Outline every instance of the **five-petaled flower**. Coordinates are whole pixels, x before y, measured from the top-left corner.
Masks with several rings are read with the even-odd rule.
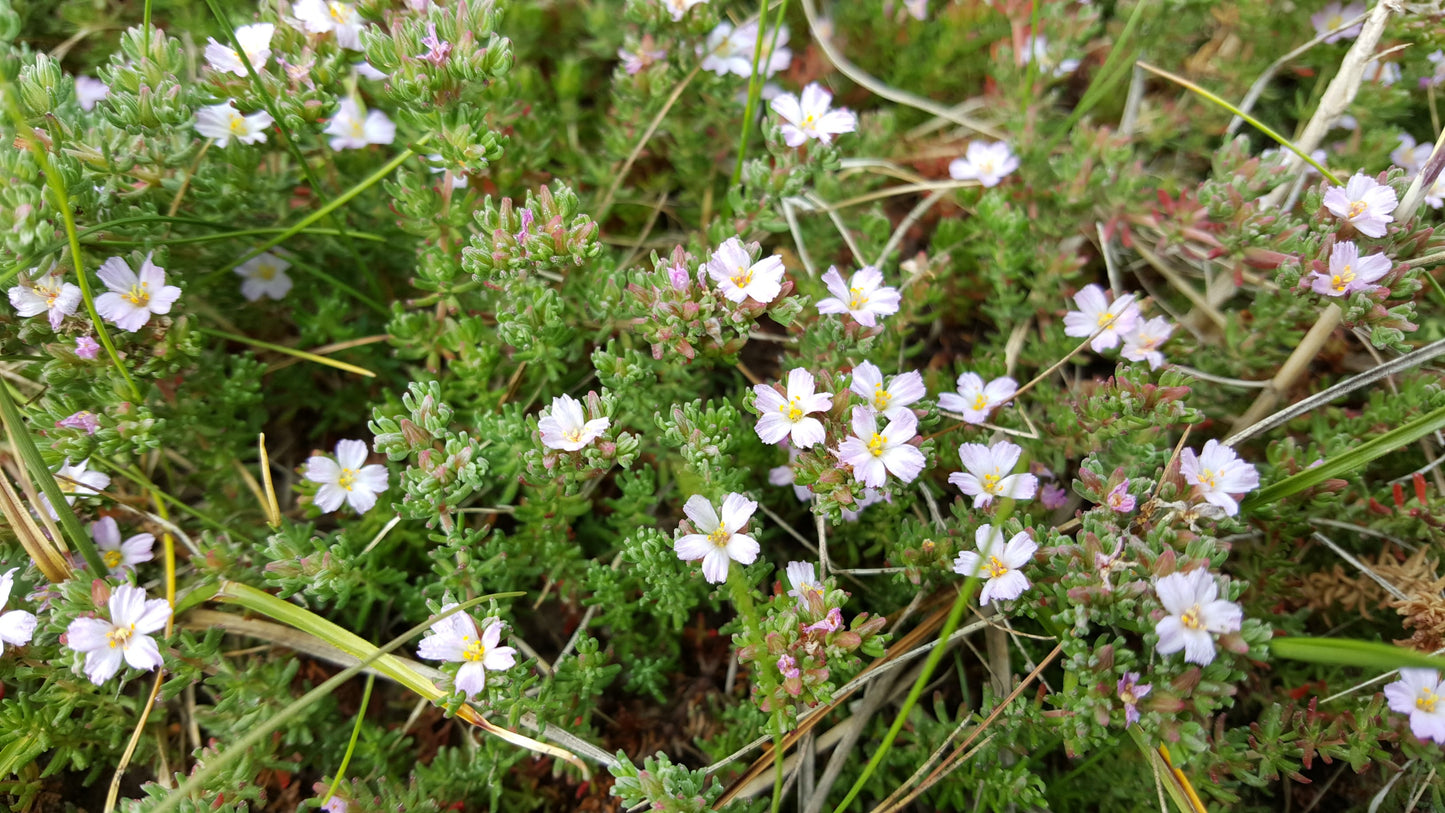
[[[483,620],[481,634],[473,618],[467,612],[457,612],[435,622],[418,646],[418,656],[427,659],[462,663],[455,676],[455,687],[460,690],[470,699],[484,689],[487,671],[503,671],[515,665],[516,648],[499,645],[504,623],[495,617]],[[440,612],[446,612],[458,606],[455,602],[441,606]]]
[[[832,297],[822,299],[817,304],[818,312],[828,314],[848,314],[863,326],[874,327],[879,316],[886,316],[898,312],[901,295],[897,289],[883,285],[883,274],[872,266],[864,266],[854,273],[846,284],[835,267],[831,268],[821,277]]]
[[[1126,672],[1119,680],[1116,687],[1118,697],[1124,703],[1126,726],[1138,723],[1140,719],[1138,703],[1152,691],[1152,684],[1139,684],[1140,674],[1136,672]]]
[[[1322,42],[1333,43],[1346,39],[1353,39],[1359,35],[1363,24],[1359,22],[1347,28],[1345,24],[1365,13],[1364,3],[1352,3],[1346,7],[1337,1],[1328,4],[1310,18],[1312,26],[1318,35],[1329,35]]]
[[[959,551],[952,568],[959,575],[984,577],[985,582],[979,594],[980,605],[986,605],[995,600],[1014,600],[1031,584],[1020,570],[1032,560],[1038,545],[1027,532],[1019,532],[1004,544],[1002,531],[984,523],[975,532],[976,551]]]
[[[235,108],[231,99],[219,104],[204,106],[197,110],[194,127],[200,135],[215,140],[217,147],[226,148],[233,138],[244,145],[267,142],[267,130],[274,122],[272,116],[264,110],[245,116]]]
[[[256,71],[260,72],[271,55],[270,44],[276,27],[270,23],[255,23],[236,27],[235,38],[247,60]],[[209,38],[204,53],[205,58],[211,69],[222,72],[228,72],[241,77],[247,76],[247,72],[236,49],[228,45],[217,42],[214,38]]]
[[[354,5],[330,0],[297,0],[292,9],[293,14],[307,32],[319,34],[331,32],[335,34],[337,43],[340,47],[351,50],[363,50],[359,35],[363,22]]]
[[[1009,376],[1001,377],[985,383],[980,375],[966,371],[957,378],[958,393],[944,393],[939,396],[938,406],[942,409],[959,414],[966,424],[983,424],[993,410],[1005,404],[1013,398],[1018,388],[1017,382]]]
[[[3,612],[13,588],[13,575],[19,568],[13,568],[0,575],[0,653],[3,653],[5,643],[14,646],[23,646],[29,642],[37,625],[37,619],[33,614],[22,610],[14,610]]]
[[[88,360],[94,360],[98,355],[101,348],[99,343],[91,336],[86,335],[77,337],[75,344],[75,353],[78,358]]]
[[[142,533],[134,535],[122,542],[117,523],[113,517],[104,517],[90,525],[90,533],[96,544],[96,548],[110,575],[115,576],[134,570],[136,564],[152,561],[155,538],[151,533]]]
[[[1351,224],[1362,234],[1374,238],[1385,236],[1387,225],[1394,220],[1392,213],[1398,205],[1397,195],[1393,188],[1379,183],[1362,173],[1355,173],[1343,188],[1330,186],[1323,196],[1323,204],[1329,212]]]
[[[180,288],[166,284],[166,272],[152,262],[152,255],[148,254],[142,262],[139,275],[133,272],[127,263],[119,257],[112,257],[106,260],[96,273],[109,290],[95,299],[96,310],[103,319],[128,332],[137,332],[148,322],[153,314],[167,314],[181,294]]]
[[[815,378],[804,368],[795,368],[788,373],[786,395],[780,394],[775,387],[762,384],[755,385],[756,400],[755,404],[760,416],[754,430],[764,443],[777,444],[788,438],[796,449],[806,449],[825,441],[825,431],[821,421],[809,414],[826,410],[832,406],[831,393],[815,393]]]
[[[1137,505],[1137,499],[1128,492],[1129,479],[1125,479],[1113,487],[1106,496],[1105,501],[1107,506],[1116,513],[1128,513],[1134,511]]]
[[[1147,361],[1152,369],[1156,369],[1164,363],[1164,357],[1160,348],[1173,332],[1174,326],[1162,317],[1154,317],[1148,320],[1138,323],[1135,328],[1124,336],[1120,354],[1124,358],[1131,361]]]
[[[67,460],[55,474],[56,482],[63,494],[68,505],[73,505],[77,498],[83,496],[93,496],[110,485],[111,478],[103,472],[88,471],[88,458],[73,466]],[[40,502],[52,519],[60,519],[46,495],[40,494]]]
[[[855,406],[852,411],[851,424],[854,434],[843,441],[835,453],[842,463],[852,467],[854,477],[870,488],[881,487],[890,473],[905,482],[912,482],[925,466],[926,460],[920,449],[909,443],[916,435],[917,419],[911,410],[903,410],[890,420],[881,433],[877,429],[877,414],[864,406]]]
[[[780,128],[785,142],[789,147],[798,147],[813,138],[828,145],[835,135],[854,132],[857,126],[856,116],[846,108],[829,110],[833,95],[817,83],[810,83],[802,91],[801,98],[787,93],[778,95],[771,102],[771,107],[784,121]]]
[[[786,574],[788,582],[792,587],[787,594],[797,599],[797,605],[800,610],[822,611],[826,591],[822,583],[816,578],[814,564],[807,562],[792,561],[786,565]]]
[[[1021,500],[1033,499],[1039,482],[1035,475],[1026,473],[1011,473],[1021,456],[1022,448],[1008,441],[1001,441],[990,446],[973,443],[960,444],[959,456],[966,471],[950,473],[948,480],[962,491],[964,495],[973,497],[974,508],[988,507],[995,498]]]
[[[998,185],[1003,178],[1017,170],[1020,162],[1006,142],[972,141],[968,146],[964,157],[955,159],[949,164],[949,174],[954,180],[977,181],[984,187],[993,187]]]
[[[1089,284],[1079,291],[1073,299],[1080,310],[1067,312],[1064,319],[1066,337],[1084,337],[1095,336],[1089,345],[1096,353],[1116,347],[1123,337],[1133,331],[1139,322],[1140,316],[1133,294],[1125,294],[1110,304],[1103,289],[1098,284]]]
[[[582,449],[602,434],[610,425],[610,419],[606,417],[587,420],[582,403],[565,393],[554,398],[549,413],[539,418],[538,427],[544,447],[565,451],[576,451]]]
[[[864,361],[854,368],[849,390],[867,400],[866,407],[892,421],[927,394],[921,374],[916,371],[911,371],[894,376],[885,385],[881,370],[871,362]]]
[[[1169,654],[1183,650],[1187,662],[1203,665],[1211,663],[1216,655],[1214,635],[1240,631],[1242,624],[1242,609],[1238,604],[1218,599],[1218,586],[1208,569],[1200,568],[1187,573],[1173,573],[1155,581],[1155,590],[1167,614],[1156,623],[1155,629],[1159,639],[1155,647],[1160,654]]]
[[[31,275],[19,275],[18,284],[10,289],[8,294],[10,302],[20,316],[29,317],[47,313],[51,330],[58,330],[63,319],[75,312],[82,299],[81,289],[73,283],[65,282],[62,274],[53,265],[51,270],[43,274],[37,274],[38,269],[33,269]]]
[[[701,495],[692,495],[684,505],[684,511],[696,532],[686,534],[675,540],[674,551],[683,562],[701,560],[703,575],[708,582],[716,584],[726,581],[731,560],[748,566],[755,561],[760,550],[758,542],[751,536],[740,532],[757,508],[757,503],[737,493],[729,493],[723,499],[720,516],[709,500]]]
[[[1316,271],[1311,276],[1310,283],[1312,290],[1321,295],[1332,297],[1340,297],[1378,288],[1374,283],[1390,272],[1393,267],[1391,260],[1382,252],[1360,258],[1357,245],[1352,241],[1342,241],[1334,245],[1331,251],[1328,273]]]
[[[264,252],[234,268],[234,272],[243,278],[241,293],[248,301],[257,301],[263,296],[275,300],[280,300],[289,292],[293,284],[286,271],[290,266],[289,261],[268,252]]]
[[[386,491],[389,486],[389,475],[386,468],[379,464],[365,465],[369,450],[364,440],[339,440],[335,448],[336,460],[320,455],[310,456],[306,462],[304,478],[320,485],[313,502],[324,514],[338,510],[344,501],[360,514],[365,513],[375,505],[378,493]]]
[[[137,669],[148,671],[161,667],[163,661],[157,645],[151,634],[165,628],[172,610],[165,599],[147,599],[144,589],[123,584],[113,590],[109,599],[110,620],[90,617],[74,619],[66,629],[66,643],[72,650],[85,654],[84,672],[95,685],[100,685],[117,673],[124,662]]]
[[[341,100],[338,111],[323,132],[331,137],[329,144],[333,150],[364,148],[373,144],[383,145],[393,143],[395,136],[395,125],[382,111],[371,109],[364,114],[356,99],[349,97]]]
[[[1417,738],[1445,744],[1445,682],[1437,669],[1406,667],[1399,670],[1400,679],[1386,686],[1383,690],[1389,706],[1393,711],[1408,715],[1411,729]]]
[[[753,76],[753,60],[755,47],[759,34],[757,20],[734,28],[730,22],[722,21],[708,35],[705,45],[698,47],[698,55],[703,57],[700,68],[722,76],[732,74],[746,78]],[[788,26],[783,25],[773,32],[766,32],[764,42],[776,42],[769,58],[765,53],[759,66],[764,76],[770,76],[780,70],[785,70],[791,62],[792,53],[786,46],[789,40]]]
[[[82,430],[88,435],[94,435],[99,428],[99,419],[96,414],[87,410],[80,410],[56,422],[56,426],[66,428]]]
[[[781,291],[784,268],[781,258],[773,254],[756,262],[738,237],[728,239],[715,250],[706,264],[707,273],[717,284],[723,296],[731,302],[740,303],[749,298],[765,304],[771,302]]]
[[[1185,448],[1180,455],[1180,471],[1186,482],[1196,487],[1207,502],[1224,510],[1226,514],[1232,516],[1238,513],[1239,505],[1233,495],[1248,492],[1258,487],[1260,482],[1258,473],[1254,466],[1240,459],[1231,448],[1212,439],[1207,441],[1201,453],[1197,456],[1192,449]]]

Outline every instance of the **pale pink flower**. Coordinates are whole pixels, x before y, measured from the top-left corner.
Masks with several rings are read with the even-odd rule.
[[[1439,671],[1427,668],[1407,667],[1399,670],[1400,679],[1386,686],[1383,690],[1389,706],[1395,712],[1408,715],[1412,732],[1418,739],[1445,744],[1445,684]]]
[[[649,67],[659,61],[665,59],[668,53],[666,49],[649,47],[649,41],[645,38],[635,51],[629,51],[624,48],[619,48],[617,55],[622,62],[625,71],[630,75],[634,75]]]
[[[19,568],[12,568],[0,576],[0,653],[3,653],[5,643],[14,646],[23,646],[29,642],[37,625],[37,619],[32,613],[21,610],[14,610],[3,612],[13,588],[13,575]]]
[[[64,318],[73,314],[81,302],[82,296],[80,288],[74,284],[65,281],[62,274],[53,265],[51,270],[41,275],[34,268],[29,275],[18,275],[18,283],[8,291],[8,298],[20,317],[30,317],[46,313],[52,330],[58,330]]]
[[[180,288],[166,284],[166,272],[152,262],[152,255],[148,254],[142,263],[139,275],[133,272],[125,261],[118,257],[111,257],[104,262],[98,271],[98,276],[109,290],[95,299],[96,310],[104,320],[128,332],[138,332],[156,314],[168,314],[181,293]]]
[[[149,533],[140,533],[122,541],[116,520],[111,517],[103,517],[96,522],[92,523],[89,530],[102,560],[111,576],[134,571],[135,565],[152,560],[155,537]]]
[[[865,361],[854,367],[849,390],[867,400],[867,407],[890,421],[895,419],[903,412],[926,395],[926,389],[921,374],[916,371],[911,371],[894,376],[885,385],[881,370],[871,362]]]
[[[1037,61],[1041,69],[1054,77],[1061,77],[1075,71],[1081,63],[1078,58],[1065,58],[1056,61],[1048,52],[1048,39],[1042,35],[1034,36],[1030,35],[1026,41],[1024,47],[1020,53],[1019,63],[1025,65]]]
[[[1096,353],[1116,347],[1124,336],[1134,330],[1140,319],[1139,310],[1133,294],[1123,295],[1110,304],[1103,289],[1097,283],[1086,286],[1075,295],[1074,300],[1080,310],[1067,312],[1064,318],[1066,336],[1083,338],[1093,336],[1090,346]]]
[[[794,597],[800,610],[816,609],[821,610],[826,592],[822,582],[817,579],[813,563],[793,561],[786,565],[787,582],[793,587],[786,594]]]
[[[828,145],[834,136],[856,131],[857,117],[846,108],[829,110],[833,95],[816,83],[810,83],[802,91],[801,98],[788,93],[780,94],[771,101],[771,107],[784,121],[780,129],[788,147],[798,147],[813,138]]]
[[[1129,480],[1126,478],[1109,491],[1106,497],[1106,505],[1116,513],[1129,513],[1136,509],[1137,499],[1127,491]]]
[[[684,561],[702,560],[703,575],[708,582],[716,584],[726,581],[731,560],[745,565],[755,562],[761,547],[752,536],[739,532],[747,525],[758,504],[738,493],[729,493],[723,500],[720,516],[711,503],[702,495],[692,495],[684,505],[684,511],[696,532],[683,535],[675,542],[674,549],[679,558]]]
[[[1016,533],[1005,545],[1002,532],[987,523],[977,529],[975,535],[976,551],[959,551],[953,565],[954,572],[966,576],[982,576],[985,582],[979,594],[980,605],[987,605],[994,600],[1012,600],[1018,598],[1031,584],[1020,570],[1031,561],[1038,547],[1027,532]]]
[[[764,304],[769,303],[779,295],[784,272],[783,260],[774,254],[755,262],[751,259],[751,254],[738,237],[728,239],[715,250],[706,264],[706,271],[717,284],[719,290],[726,299],[738,304],[749,298]]]
[[[797,665],[795,658],[786,654],[781,654],[776,664],[779,671],[785,679],[796,679],[800,677],[801,673]]]
[[[99,427],[99,420],[96,414],[86,410],[80,410],[67,417],[56,422],[56,427],[84,430],[87,435],[94,435]]]
[[[1120,356],[1131,361],[1147,361],[1152,369],[1156,369],[1164,363],[1164,357],[1160,347],[1171,336],[1175,326],[1162,317],[1154,317],[1149,320],[1140,322],[1124,336]]]
[[[701,69],[723,76],[730,74],[745,78],[752,77],[754,48],[758,37],[758,22],[754,21],[735,28],[730,22],[722,21],[708,35],[705,45],[698,47],[698,55],[702,56]],[[759,66],[764,76],[769,76],[788,67],[793,55],[786,46],[789,39],[788,27],[784,24],[776,33],[776,46],[769,59],[765,53]],[[768,43],[774,40],[774,32],[766,32],[764,36],[765,50]]]
[[[815,393],[815,378],[804,368],[794,368],[787,376],[786,396],[779,394],[775,387],[762,384],[755,385],[756,400],[755,405],[760,414],[755,430],[760,439],[769,444],[777,444],[788,438],[796,449],[806,449],[825,441],[825,430],[820,420],[809,415],[832,408],[831,393]]]
[[[835,267],[830,267],[822,279],[833,297],[821,299],[817,304],[819,313],[834,314],[847,313],[863,326],[874,327],[878,317],[898,313],[901,296],[897,289],[883,285],[883,274],[872,266],[865,266],[854,273],[846,285]]]
[[[944,393],[939,396],[938,404],[941,409],[961,415],[964,423],[981,424],[985,422],[992,411],[1011,400],[1018,388],[1017,382],[1009,376],[1001,377],[985,383],[980,375],[966,371],[957,378],[958,393]]]
[[[1362,23],[1357,23],[1347,28],[1345,24],[1366,12],[1364,3],[1355,3],[1345,6],[1338,2],[1330,2],[1310,18],[1317,35],[1331,34],[1322,41],[1326,43],[1333,43],[1346,39],[1355,39],[1362,29]]]
[[[353,97],[341,99],[338,110],[323,132],[332,136],[328,143],[333,150],[364,148],[373,144],[386,145],[394,142],[396,126],[382,111],[371,109],[363,117],[360,105]]]
[[[378,494],[389,488],[389,473],[382,464],[365,465],[369,450],[363,440],[339,440],[335,448],[336,460],[320,455],[314,455],[308,458],[303,476],[306,480],[320,484],[313,502],[323,513],[336,512],[345,501],[359,514],[364,514],[376,504]]]
[[[419,58],[439,67],[446,62],[452,49],[452,45],[449,41],[439,40],[434,22],[428,22],[427,35],[421,39],[420,43],[428,48],[427,52]]]
[[[1040,504],[1047,510],[1055,510],[1064,506],[1068,500],[1068,493],[1064,488],[1056,484],[1050,483],[1043,486],[1039,493]]]
[[[110,94],[110,88],[98,79],[83,75],[76,75],[75,80],[75,90],[78,102],[82,109],[86,111],[92,110],[100,100],[107,98]]]
[[[1184,649],[1186,661],[1200,665],[1212,663],[1216,654],[1214,636],[1239,631],[1242,625],[1242,609],[1238,604],[1218,599],[1218,588],[1214,578],[1206,569],[1201,568],[1187,573],[1174,573],[1156,580],[1155,590],[1167,614],[1155,624],[1159,638],[1155,649],[1161,654],[1170,654]]]
[[[840,609],[835,607],[828,610],[824,618],[812,624],[803,627],[803,632],[810,632],[819,633],[825,635],[834,632],[844,627]]]
[[[965,471],[949,474],[948,481],[958,487],[964,495],[973,497],[974,508],[988,507],[995,498],[1027,500],[1035,496],[1038,486],[1038,479],[1035,475],[1026,473],[1013,474],[1012,471],[1022,455],[1022,447],[1007,441],[1000,441],[990,446],[973,443],[960,444],[959,455]]]
[[[255,23],[240,26],[235,29],[235,38],[246,58],[257,72],[261,72],[271,55],[270,43],[274,34],[275,24],[267,23]],[[241,77],[248,75],[237,50],[212,38],[208,38],[208,43],[204,52],[205,59],[212,69],[221,72],[228,72]]]
[[[73,466],[67,460],[55,474],[55,479],[68,505],[73,505],[77,498],[82,497],[94,496],[110,485],[111,478],[103,472],[88,471],[88,458]],[[53,519],[60,519],[46,495],[40,494],[40,503]]]
[[[363,50],[359,34],[364,23],[354,5],[330,0],[297,0],[292,8],[292,12],[305,30],[314,34],[334,33],[338,46],[351,50]]]
[[[1329,261],[1329,273],[1314,271],[1310,279],[1311,289],[1322,296],[1343,297],[1362,291],[1373,290],[1381,286],[1373,284],[1391,271],[1394,265],[1384,253],[1377,253],[1361,258],[1356,244],[1352,241],[1345,241],[1334,244]]]
[[[93,360],[97,357],[101,347],[99,343],[91,336],[85,335],[76,338],[75,354],[78,358],[89,360]]]
[[[706,4],[709,0],[661,0],[662,5],[668,10],[672,17],[673,21],[681,21],[688,11],[693,7],[699,5]]]
[[[241,292],[244,298],[252,302],[257,301],[264,296],[273,300],[281,300],[291,290],[293,283],[286,271],[291,265],[289,261],[268,252],[264,252],[235,267],[234,272],[243,278]]]
[[[1407,175],[1412,176],[1418,173],[1423,167],[1433,149],[1433,145],[1429,143],[1417,144],[1414,138],[1408,133],[1402,133],[1399,137],[1399,144],[1390,154],[1391,162],[1405,170]]]
[[[66,645],[73,650],[85,654],[84,671],[93,684],[100,685],[116,674],[124,663],[141,670],[150,671],[160,667],[163,662],[158,646],[151,634],[163,629],[171,616],[171,608],[165,599],[148,600],[144,589],[124,584],[112,591],[108,604],[110,621],[99,618],[76,618],[66,629]]]
[[[1323,205],[1329,212],[1351,224],[1362,234],[1374,238],[1379,238],[1385,235],[1388,223],[1393,221],[1393,213],[1399,202],[1393,188],[1379,183],[1362,173],[1357,173],[1350,178],[1345,187],[1328,186],[1323,198]]]
[[[1238,513],[1239,505],[1233,495],[1245,493],[1258,487],[1260,482],[1258,473],[1254,466],[1240,459],[1231,448],[1212,439],[1207,441],[1198,457],[1192,449],[1185,448],[1180,455],[1180,472],[1187,483],[1194,486],[1207,502],[1224,510],[1226,514],[1232,516]]]
[[[234,100],[229,99],[222,103],[202,107],[197,110],[194,127],[200,135],[214,140],[218,148],[226,148],[233,138],[243,145],[267,142],[267,130],[275,121],[265,109],[249,115],[243,115],[234,106]]]
[[[479,634],[477,624],[467,612],[457,612],[434,623],[418,646],[418,656],[426,659],[461,663],[453,684],[470,699],[484,689],[487,671],[505,671],[515,664],[516,649],[509,646],[499,646],[504,624],[497,618],[488,618],[482,622],[483,631]],[[439,613],[443,613],[459,605],[449,602],[440,608]]]
[[[577,451],[590,444],[610,426],[610,419],[605,417],[587,420],[581,402],[566,394],[554,398],[549,413],[539,419],[538,426],[543,444],[548,448],[566,451]]]
[[[964,157],[953,160],[949,166],[949,175],[956,180],[975,180],[985,187],[996,187],[1004,178],[1019,168],[1019,160],[1012,152],[1010,146],[1005,142],[972,141],[968,146]]]
[[[880,488],[890,473],[905,482],[912,482],[922,470],[926,462],[923,452],[908,442],[916,435],[917,418],[911,411],[905,410],[892,419],[881,433],[877,429],[877,416],[872,410],[857,405],[853,408],[851,423],[854,434],[844,440],[835,453],[842,463],[852,467],[854,477],[870,488]]]
[[[1140,713],[1138,709],[1138,703],[1152,691],[1152,684],[1139,684],[1140,673],[1134,672],[1126,672],[1119,680],[1116,687],[1117,695],[1124,704],[1125,712],[1126,726],[1137,724],[1140,719]]]

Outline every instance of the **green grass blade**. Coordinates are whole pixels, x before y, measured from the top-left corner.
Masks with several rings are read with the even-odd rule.
[[[1272,654],[1287,659],[1318,664],[1339,665],[1384,670],[1391,670],[1403,667],[1427,668],[1445,671],[1445,657],[1433,656],[1402,647],[1380,642],[1348,639],[1301,637],[1283,637],[1272,640],[1269,645]]]

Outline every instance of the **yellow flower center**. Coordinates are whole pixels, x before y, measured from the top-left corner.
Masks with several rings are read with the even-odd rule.
[[[150,296],[148,283],[142,282],[132,285],[127,293],[122,295],[124,299],[138,307],[147,305],[149,301]]]
[[[108,569],[114,569],[118,567],[122,564],[123,558],[122,553],[117,550],[107,550],[102,556],[103,562]]]
[[[849,310],[860,310],[868,304],[869,298],[865,292],[858,288],[850,288],[850,301]]]
[[[1204,469],[1198,474],[1199,484],[1211,489],[1217,488],[1217,473],[1210,469]]]
[[[247,123],[244,117],[234,112],[230,114],[228,122],[228,128],[231,133],[237,135],[244,135],[247,131]]]
[[[355,469],[343,468],[337,482],[340,487],[349,492],[353,490],[358,473]]]
[[[53,286],[37,285],[36,288],[45,298],[48,307],[54,307],[57,300],[60,295],[62,290],[60,286]]]
[[[888,391],[884,389],[882,383],[877,383],[874,387],[873,401],[876,407],[880,410],[884,410],[891,401],[893,396]]]
[[[1200,605],[1196,604],[1180,616],[1181,624],[1187,628],[1193,630],[1199,630],[1203,629],[1203,623],[1201,617],[1202,611]]]
[[[814,114],[809,113],[805,115],[803,122],[803,126],[809,127],[815,124],[816,118]]]
[[[1101,328],[1106,328],[1114,322],[1116,317],[1113,313],[1106,311],[1097,317],[1097,326]]]
[[[718,527],[708,534],[708,540],[716,547],[721,548],[725,548],[731,534],[723,523],[719,523]]]
[[[353,10],[345,4],[338,2],[328,2],[328,10],[331,17],[338,24],[347,24],[353,14]]]
[[[975,399],[973,405],[973,410],[984,410],[988,405],[988,399],[984,394],[980,393]]]
[[[1364,213],[1367,208],[1367,204],[1363,201],[1352,201],[1348,210],[1348,219],[1354,219]]]
[[[583,427],[574,427],[576,428],[567,429],[562,433],[565,440],[575,443],[581,442],[583,431]]]
[[[800,405],[800,397],[795,396],[788,402],[780,405],[779,410],[790,422],[796,423],[803,417],[804,413]]]
[[[985,491],[991,494],[996,494],[1002,477],[997,473],[985,474],[983,480],[983,486]]]
[[[1421,691],[1416,701],[1417,708],[1428,713],[1434,713],[1441,697],[1430,689],[1424,687]]]
[[[473,639],[469,636],[463,636],[462,639],[466,646],[462,654],[464,660],[470,662],[479,662],[484,659],[487,652],[487,648],[480,639]]]
[[[874,457],[879,457],[884,452],[887,441],[885,436],[875,432],[867,444],[867,448]]]
[[[745,288],[750,284],[752,277],[751,269],[747,269],[742,267],[735,268],[735,274],[731,279],[734,285],[740,288]]]
[[[274,265],[268,264],[260,264],[255,271],[255,276],[263,280],[269,281],[275,278],[278,270]]]
[[[995,556],[990,556],[983,569],[988,574],[989,578],[998,578],[1006,574],[1009,570],[1008,566],[1006,565]]]
[[[1342,14],[1336,14],[1327,19],[1327,30],[1332,32],[1338,30],[1343,27],[1345,21]]]
[[[134,624],[124,627],[114,627],[105,635],[109,642],[109,648],[113,649],[117,647],[125,648],[135,631]]]
[[[1346,264],[1340,272],[1332,276],[1332,288],[1338,292],[1344,292],[1348,286],[1356,277],[1351,267],[1353,266]]]

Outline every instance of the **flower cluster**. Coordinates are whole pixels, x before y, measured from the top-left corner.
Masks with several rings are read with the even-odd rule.
[[[1164,361],[1160,348],[1173,332],[1173,326],[1160,316],[1144,320],[1133,294],[1124,294],[1110,303],[1103,289],[1094,283],[1082,288],[1074,297],[1078,310],[1068,312],[1064,318],[1066,336],[1091,339],[1088,346],[1095,352],[1102,352],[1122,345],[1120,356],[1131,361],[1147,362],[1156,370]]]

